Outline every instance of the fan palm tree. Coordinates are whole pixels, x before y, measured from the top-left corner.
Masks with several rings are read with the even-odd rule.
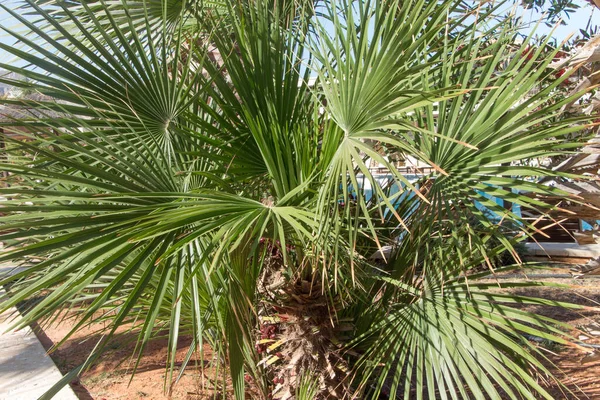
[[[37,295],[20,324],[56,322],[56,313],[68,306],[76,315],[76,324],[59,346],[83,325],[100,320],[108,322],[104,334],[87,361],[65,377],[47,397],[96,362],[121,326],[139,335],[134,357],[139,361],[148,342],[168,331],[169,384],[182,374],[194,353],[211,346],[232,385],[235,398],[476,398],[551,398],[534,374],[549,374],[540,351],[523,338],[526,333],[567,344],[563,324],[514,307],[524,303],[577,307],[546,300],[498,293],[484,276],[520,267],[514,245],[537,229],[515,212],[515,207],[546,210],[549,206],[524,193],[566,195],[535,180],[559,174],[530,164],[531,159],[571,151],[580,144],[568,141],[569,134],[586,128],[585,120],[554,118],[574,98],[553,98],[558,81],[548,81],[550,58],[514,44],[514,30],[504,21],[489,23],[496,9],[470,8],[459,2],[414,0],[297,2],[229,1],[207,4],[191,1],[25,1],[20,11],[2,7],[27,28],[27,34],[4,28],[20,42],[20,47],[0,46],[29,65],[0,67],[27,77],[27,81],[2,80],[43,94],[47,100],[2,100],[3,104],[28,109],[32,116],[3,122],[5,132],[18,129],[31,140],[10,142],[10,157],[0,167],[11,175],[4,179],[1,227],[6,248],[0,258],[25,268],[0,282],[8,288],[2,311]],[[398,172],[384,152],[414,157],[432,167],[415,182]],[[183,336],[193,338],[186,359],[176,368],[175,349]],[[504,251],[514,255],[515,266],[501,267],[492,260]],[[370,160],[388,167],[385,178],[372,173]],[[512,203],[513,209],[501,207],[491,196]],[[214,390],[226,392],[226,385],[215,383]],[[522,282],[502,286],[542,285]]]

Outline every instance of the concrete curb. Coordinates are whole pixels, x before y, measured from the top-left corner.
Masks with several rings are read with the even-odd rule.
[[[61,379],[62,375],[29,326],[18,331],[7,331],[9,327],[18,321],[21,317],[17,310],[13,308],[0,315],[0,400],[36,400]],[[52,399],[57,400],[75,400],[79,399],[68,384]],[[0,291],[0,296],[5,292]]]
[[[579,245],[575,243],[557,243],[549,242],[537,243],[529,242],[524,244],[527,254],[533,256],[567,257],[578,258],[594,258],[600,256],[600,244]]]

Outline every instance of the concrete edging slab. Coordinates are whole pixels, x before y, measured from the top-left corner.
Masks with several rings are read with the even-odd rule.
[[[22,317],[14,308],[0,315],[0,400],[36,400],[48,390],[63,377],[51,358],[46,353],[44,348],[29,326],[18,331],[6,331],[9,327]],[[68,384],[52,399],[57,400],[75,400],[79,399]],[[0,296],[5,292],[0,290]]]
[[[536,256],[564,257],[583,258],[594,258],[600,256],[600,244],[596,244],[580,245],[576,243],[563,243],[545,242],[539,243],[529,242],[524,244],[527,255]]]

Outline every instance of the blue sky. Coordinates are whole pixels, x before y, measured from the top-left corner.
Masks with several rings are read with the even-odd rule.
[[[0,9],[0,25],[9,28],[13,28],[19,26],[18,21],[12,18],[4,9]],[[14,43],[14,39],[10,37],[2,30],[0,32],[0,43],[12,45]],[[0,3],[10,9],[14,9],[16,1],[12,0],[0,0]],[[10,59],[10,57],[4,50],[0,49],[0,62],[7,63]]]
[[[566,38],[571,33],[577,34],[579,30],[585,28],[590,16],[592,16],[596,24],[600,26],[600,10],[596,9],[583,0],[580,0],[581,8],[576,12],[571,14],[569,18],[565,18],[566,24],[557,28],[553,35],[559,42]],[[0,8],[0,24],[4,26],[12,28],[18,25],[17,21],[10,17],[8,13]],[[540,14],[533,11],[525,11],[523,16],[525,21],[530,22],[535,22],[540,18]],[[14,43],[14,40],[2,31],[0,34],[0,43],[10,44]],[[18,0],[0,0],[1,4],[13,9]],[[5,51],[0,49],[0,62],[8,62],[10,58]],[[542,24],[536,32],[543,34],[549,33],[551,29]]]
[[[582,6],[575,13],[571,13],[568,17],[564,17],[566,24],[557,27],[553,35],[559,42],[565,39],[572,33],[576,35],[579,34],[579,29],[585,29],[588,22],[592,17],[592,25],[600,25],[600,10],[592,6],[588,3],[584,1],[580,1],[576,2]],[[524,11],[524,21],[529,22],[533,24],[540,19],[541,14],[531,10]],[[548,27],[543,24],[541,24],[536,31],[536,33],[545,34],[549,33],[552,28]]]

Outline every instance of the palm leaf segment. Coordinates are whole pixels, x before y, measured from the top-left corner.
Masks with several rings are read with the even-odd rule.
[[[285,379],[297,393],[362,393],[375,397],[383,390],[417,397],[494,398],[501,390],[513,397],[549,396],[529,375],[526,364],[545,370],[534,357],[521,352],[519,334],[538,326],[549,339],[561,341],[548,321],[510,308],[506,303],[521,301],[488,293],[484,284],[468,283],[463,276],[494,254],[513,247],[515,240],[505,239],[475,201],[521,230],[519,216],[491,202],[485,193],[527,208],[546,206],[501,187],[510,186],[531,192],[561,194],[530,179],[551,173],[516,162],[574,147],[560,138],[583,127],[575,121],[555,121],[551,115],[570,99],[547,104],[556,82],[531,95],[549,60],[525,60],[509,50],[510,32],[499,25],[500,38],[491,44],[472,27],[462,28],[454,3],[326,3],[323,10],[308,4],[229,3],[209,9],[172,2],[152,2],[148,8],[124,2],[68,3],[27,1],[27,9],[40,18],[34,24],[7,9],[35,36],[11,32],[27,49],[3,48],[36,68],[1,67],[23,74],[31,81],[10,83],[31,87],[53,100],[3,100],[7,104],[35,109],[42,117],[7,122],[5,126],[20,126],[34,141],[11,143],[11,154],[36,156],[30,161],[1,162],[2,169],[11,172],[11,186],[0,191],[11,200],[3,202],[2,239],[15,248],[0,255],[0,261],[44,258],[1,283],[14,283],[3,309],[44,291],[47,295],[29,310],[21,325],[48,318],[66,304],[84,304],[72,333],[101,313],[110,323],[106,337],[76,374],[97,359],[118,327],[128,323],[139,335],[138,356],[158,331],[169,330],[169,362],[173,374],[178,337],[185,334],[195,338],[182,368],[186,367],[194,350],[208,342],[223,358],[227,355],[236,398],[243,398],[247,390],[244,377],[249,372],[258,393],[269,394],[268,371],[285,371],[283,359],[265,369],[255,346],[258,314],[271,313],[281,295],[266,299],[259,277],[275,272],[267,268],[264,241],[280,245],[282,286],[293,286],[297,279],[319,281],[329,312],[352,322],[358,339],[350,343],[360,353],[352,382],[337,369],[336,378],[320,378],[311,371],[302,379]],[[416,156],[437,170],[414,186],[379,153],[380,143],[398,153]],[[367,156],[391,168],[390,184],[382,187],[367,167]],[[367,257],[385,244],[394,247],[385,266],[373,267]],[[492,238],[498,238],[500,245],[490,250]],[[318,75],[317,84],[308,85],[312,74]],[[373,196],[364,196],[369,185]]]

